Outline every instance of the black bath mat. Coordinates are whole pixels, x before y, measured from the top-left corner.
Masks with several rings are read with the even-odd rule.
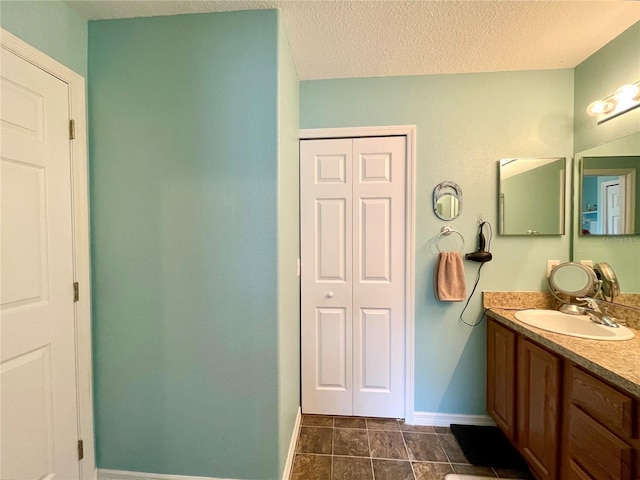
[[[487,426],[482,426],[460,425],[452,424],[450,427],[468,461],[473,465],[486,466],[509,469],[521,469],[526,468],[526,463],[517,451],[509,442],[502,432],[497,427]]]

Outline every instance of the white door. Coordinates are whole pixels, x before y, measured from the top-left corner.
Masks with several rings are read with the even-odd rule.
[[[603,210],[603,218],[604,222],[603,229],[603,234],[619,234],[626,233],[625,217],[624,188],[623,177],[618,179],[601,183],[602,195],[604,201]]]
[[[406,137],[379,137],[350,139],[301,141],[301,174],[302,338],[302,411],[308,413],[404,418],[405,332],[405,225]]]
[[[73,252],[69,131],[69,96],[67,84],[2,48],[1,109],[2,140],[1,155],[1,366],[1,479],[79,479],[75,327],[73,296]]]

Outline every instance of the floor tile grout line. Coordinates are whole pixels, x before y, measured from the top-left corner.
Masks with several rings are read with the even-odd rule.
[[[326,457],[330,457],[332,456],[331,454],[313,453],[299,453],[299,455],[314,456]]]
[[[335,454],[337,455],[318,453],[312,453],[300,452],[295,454],[298,455],[327,457],[329,457],[356,458],[371,458],[377,460],[399,462],[409,462],[424,463],[445,464],[449,464],[449,462],[445,462],[428,460],[420,460],[402,459],[386,457],[370,456],[353,455]],[[469,466],[469,464],[460,464],[458,465]]]
[[[413,462],[418,463],[441,464],[445,464],[449,465],[451,463],[447,461],[421,460],[401,459],[396,458],[382,457],[372,456],[374,457],[367,456],[351,455],[335,454],[337,455],[318,453],[314,453],[300,452],[295,454],[298,455],[327,457],[333,456],[335,457],[352,458],[371,458],[377,460],[389,461],[398,462]],[[453,464],[468,467],[474,465],[470,464],[458,463],[454,462]]]
[[[331,436],[332,440],[331,441],[331,466],[330,479],[333,479],[334,459],[334,454],[335,432],[335,417],[332,417],[332,429]]]
[[[413,462],[411,459],[411,454],[410,456],[409,450],[407,446],[403,431],[401,431],[401,436],[407,457],[409,461],[412,473],[414,480],[418,479],[417,478],[414,467]]]
[[[439,444],[443,451],[448,461],[450,469],[451,469],[453,473],[456,473],[456,471],[451,460],[447,451],[444,447],[444,446],[440,438],[440,434],[437,433],[435,434]]]
[[[369,432],[368,425],[366,419],[365,420],[365,427],[366,431],[368,448],[370,465],[371,467],[372,476],[372,480],[375,480],[375,472],[373,466],[373,462]]]

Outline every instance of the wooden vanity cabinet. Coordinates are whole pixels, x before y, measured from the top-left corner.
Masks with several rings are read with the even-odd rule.
[[[487,325],[487,410],[498,426],[508,437],[527,461],[537,480],[640,480],[640,399],[612,385],[563,357],[552,352],[489,317]]]

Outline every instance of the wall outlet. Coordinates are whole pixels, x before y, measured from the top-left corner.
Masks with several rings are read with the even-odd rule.
[[[560,264],[560,261],[558,260],[548,260],[547,265],[547,277],[549,277],[553,268]]]
[[[585,266],[593,268],[593,261],[591,260],[580,260],[580,263]]]

